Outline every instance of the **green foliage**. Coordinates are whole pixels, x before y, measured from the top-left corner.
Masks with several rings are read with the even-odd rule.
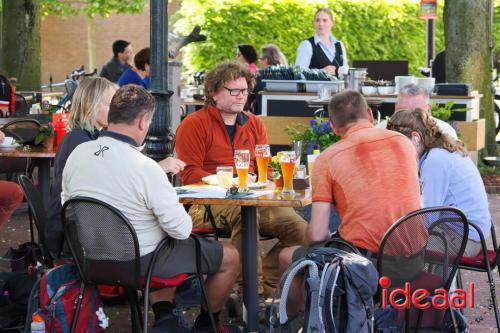
[[[45,139],[54,135],[54,128],[52,124],[53,123],[48,123],[47,125],[41,126],[38,133],[35,138],[35,145],[37,145],[43,142]]]
[[[41,6],[41,15],[44,16],[52,15],[63,16],[77,15],[83,13],[89,17],[93,17],[96,15],[107,17],[113,12],[120,13],[141,13],[144,7],[145,0],[92,0],[80,1],[68,0],[64,1],[58,0],[40,0]]]
[[[453,108],[454,102],[450,101],[445,104],[438,104],[434,102],[431,104],[432,116],[436,118],[440,119],[444,121],[448,121],[451,115],[452,111],[455,112],[466,112],[470,110],[469,108]]]
[[[317,117],[310,120],[309,125],[298,124],[286,127],[285,131],[290,137],[292,141],[302,141],[305,148],[302,153],[301,160],[306,162],[307,154],[307,147],[312,145],[312,147],[319,145],[321,152],[327,148],[332,144],[340,139],[332,130],[328,119]]]
[[[350,64],[354,60],[375,60],[408,59],[411,73],[418,74],[418,68],[425,65],[425,21],[417,18],[418,1],[398,1],[382,0],[378,1],[364,0],[233,0],[183,0],[181,8],[172,19],[174,23],[174,31],[183,34],[188,34],[195,25],[201,25],[208,38],[207,42],[190,44],[184,50],[184,63],[190,72],[212,68],[221,62],[235,59],[237,45],[242,43],[254,45],[258,50],[269,42],[278,45],[291,64],[295,61],[296,49],[301,41],[313,35],[314,31],[313,22],[314,12],[321,7],[331,7],[336,17],[336,24],[332,33],[345,44]],[[444,49],[443,23],[441,19],[436,22],[436,51]],[[442,14],[442,3],[439,12]]]

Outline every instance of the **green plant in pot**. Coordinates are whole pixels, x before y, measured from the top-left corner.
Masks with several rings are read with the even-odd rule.
[[[35,138],[35,145],[38,145],[46,141],[50,140],[51,137],[53,141],[54,133],[54,128],[52,123],[47,123],[49,124],[43,125],[41,126],[37,135]]]

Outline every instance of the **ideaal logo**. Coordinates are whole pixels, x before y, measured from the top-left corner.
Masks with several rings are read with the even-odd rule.
[[[389,291],[391,284],[391,278],[384,276],[379,279],[379,284],[382,289],[382,308],[385,308],[389,305],[396,309],[410,309],[410,301],[412,306],[418,309],[425,309],[431,307],[438,309],[446,309],[450,307],[458,309],[461,308],[474,308],[474,290],[475,286],[474,282],[469,283],[468,291],[461,289],[455,289],[452,293],[451,299],[449,294],[446,290],[441,288],[434,290],[432,296],[428,290],[421,288],[412,290],[410,282],[406,282],[404,288],[395,288]],[[404,297],[404,302],[397,301]]]

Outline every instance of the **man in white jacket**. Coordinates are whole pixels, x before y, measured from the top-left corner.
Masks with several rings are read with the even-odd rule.
[[[192,229],[192,221],[179,201],[176,193],[162,168],[154,161],[141,153],[141,146],[147,133],[153,116],[155,103],[154,99],[144,88],[134,85],[126,85],[117,91],[111,102],[108,118],[109,128],[96,140],[81,144],[71,154],[64,169],[61,195],[63,203],[72,197],[81,196],[91,197],[104,201],[122,212],[129,220],[137,233],[141,258],[141,273],[144,277],[153,252],[159,242],[168,235],[174,239],[174,245],[171,252],[160,253],[153,274],[158,277],[170,277],[183,273],[196,273],[195,242],[189,236]],[[208,275],[206,285],[211,308],[215,313],[216,320],[234,285],[239,263],[238,253],[232,245],[201,239],[202,267],[203,273]],[[182,332],[172,313],[175,288],[169,288],[151,293],[151,302],[156,321],[154,332]],[[203,308],[195,323],[194,332],[211,332],[208,310]],[[231,327],[219,324],[219,331],[229,328],[229,332],[235,332]]]

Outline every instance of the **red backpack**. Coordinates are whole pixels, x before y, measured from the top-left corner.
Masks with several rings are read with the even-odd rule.
[[[98,313],[102,313],[102,301],[96,288],[92,286],[84,286],[78,272],[77,267],[73,264],[65,264],[51,269],[42,276],[39,288],[39,300],[33,299],[35,312],[41,315],[45,322],[46,332],[55,333],[70,333],[75,317],[75,313],[77,313],[75,333],[99,333],[104,331],[102,326],[107,326],[107,323],[103,323],[98,316]],[[80,310],[76,312],[82,292],[84,297],[81,297]]]

